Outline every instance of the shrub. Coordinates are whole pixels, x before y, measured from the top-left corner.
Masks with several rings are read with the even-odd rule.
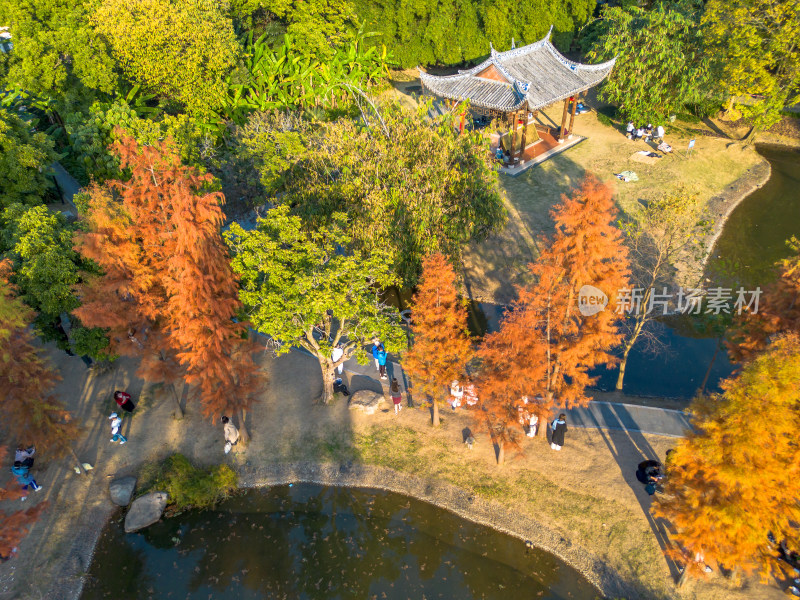
[[[160,463],[150,463],[144,466],[140,475],[143,493],[154,491],[166,491],[169,495],[169,512],[173,514],[192,508],[210,508],[231,495],[238,485],[238,475],[227,465],[216,465],[206,469],[195,467],[183,454],[173,454]]]

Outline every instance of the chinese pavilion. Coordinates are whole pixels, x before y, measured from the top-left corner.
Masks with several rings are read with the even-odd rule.
[[[421,82],[425,93],[453,102],[469,100],[471,113],[508,119],[509,135],[503,137],[503,146],[511,158],[512,163],[518,162],[527,147],[538,142],[540,132],[550,132],[548,128],[536,123],[539,110],[560,101],[564,102],[561,125],[553,135],[560,143],[572,132],[578,97],[600,83],[611,72],[615,59],[601,64],[589,65],[573,62],[565,57],[549,42],[552,26],[545,38],[534,43],[518,48],[503,52],[497,52],[492,46],[489,58],[473,68],[448,76],[436,76],[420,71]],[[570,102],[571,114],[567,125]]]

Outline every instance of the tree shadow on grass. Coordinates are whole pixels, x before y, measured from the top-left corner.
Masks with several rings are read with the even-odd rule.
[[[635,475],[638,464],[644,460],[656,460],[663,463],[665,457],[659,457],[645,437],[641,432],[627,429],[610,430],[599,428],[597,430],[617,463],[626,482],[630,486],[638,501],[662,553],[672,547],[666,522],[662,519],[655,519],[650,512],[652,497],[647,494],[643,485],[637,480]],[[678,581],[681,575],[680,567],[673,559],[663,556],[674,582]]]

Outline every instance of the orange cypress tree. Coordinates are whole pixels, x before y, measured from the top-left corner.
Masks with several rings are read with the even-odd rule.
[[[654,515],[668,520],[675,528],[674,545],[666,554],[687,564],[686,572],[691,575],[702,574],[702,559],[749,572],[758,571],[765,578],[789,567],[778,558],[775,546],[769,540],[770,533],[778,542],[785,540],[790,548],[800,548],[800,505],[797,500],[797,482],[800,475],[800,447],[797,443],[797,433],[800,429],[800,337],[793,334],[776,337],[765,351],[748,362],[739,374],[721,383],[723,393],[696,399],[692,405],[694,431],[680,442],[667,461],[665,492],[658,496],[653,507]]]
[[[42,358],[27,325],[32,319],[32,314],[15,295],[8,281],[10,263],[3,260],[0,264],[0,347],[0,387],[3,391],[0,401],[0,410],[6,423],[26,438],[17,442],[35,444],[40,451],[56,459],[70,452],[79,466],[79,461],[70,443],[78,436],[79,428],[64,405],[49,392],[60,378]]]
[[[141,360],[137,375],[149,382],[165,384],[171,391],[178,419],[184,415],[175,386],[181,379],[184,373],[165,329],[164,311],[167,299],[156,264],[151,260],[139,235],[140,227],[128,205],[115,198],[113,192],[121,182],[110,181],[105,188],[96,185],[89,188],[88,210],[84,216],[88,230],[76,234],[76,249],[85,257],[94,260],[103,270],[102,276],[88,278],[81,288],[82,305],[73,312],[87,326],[103,327],[109,331],[109,349],[111,353],[135,357]],[[151,248],[154,254],[164,254],[159,244]]]
[[[416,389],[432,399],[432,425],[439,426],[439,403],[448,396],[450,383],[455,380],[464,381],[465,367],[473,355],[472,346],[467,331],[467,312],[459,302],[455,284],[455,273],[444,255],[438,252],[425,258],[420,283],[412,302],[412,331],[414,335],[414,345],[406,355],[403,363]]]
[[[542,385],[536,378],[542,375],[533,365],[543,363],[546,359],[543,344],[531,344],[530,336],[535,332],[538,325],[532,312],[516,301],[505,314],[499,331],[486,335],[478,351],[481,369],[477,384],[478,400],[473,413],[476,429],[485,429],[489,433],[496,448],[498,465],[504,465],[506,447],[519,448],[519,411],[521,407],[538,416],[541,423],[545,422],[550,415],[545,406],[528,395]],[[527,396],[529,403],[523,401]]]
[[[733,360],[740,362],[751,359],[755,354],[765,348],[769,338],[777,333],[786,332],[800,333],[800,240],[793,238],[788,242],[796,254],[779,262],[779,279],[767,287],[759,301],[757,312],[753,312],[753,307],[746,309],[730,337],[728,348]]]
[[[99,262],[105,273],[87,288],[83,305],[76,313],[84,323],[111,328],[117,345],[144,356],[139,374],[151,380],[173,382],[185,374],[188,382],[196,385],[205,415],[214,418],[225,412],[241,416],[262,384],[251,354],[256,349],[248,339],[246,325],[233,320],[241,306],[237,294],[237,286],[220,233],[224,216],[220,207],[225,197],[220,193],[200,193],[211,181],[211,176],[184,165],[170,141],[140,148],[131,137],[122,136],[115,146],[122,168],[131,172],[128,181],[110,181],[105,189],[92,190],[89,215],[90,232],[79,239],[78,248],[86,256]]]
[[[522,396],[531,402],[524,408],[540,417],[542,424],[559,406],[584,405],[589,401],[584,389],[593,382],[587,371],[600,364],[613,364],[617,359],[609,352],[623,339],[618,327],[621,316],[614,311],[620,291],[628,285],[629,263],[620,232],[614,225],[617,213],[612,197],[612,190],[590,174],[570,198],[565,197],[552,213],[556,230],[554,237],[542,243],[543,251],[536,262],[529,266],[536,282],[520,290],[519,298],[495,335],[487,336],[480,350],[484,368],[479,387],[484,407],[483,415],[495,419],[490,425],[501,442],[513,439],[506,431],[516,422]],[[593,286],[609,300],[609,307],[595,314],[582,314],[577,303],[583,286]]]

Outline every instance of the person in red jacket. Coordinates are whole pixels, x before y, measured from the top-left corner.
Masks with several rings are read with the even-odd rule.
[[[135,408],[135,404],[131,401],[131,397],[128,393],[121,391],[115,391],[114,398],[119,407],[127,412],[132,413]]]

